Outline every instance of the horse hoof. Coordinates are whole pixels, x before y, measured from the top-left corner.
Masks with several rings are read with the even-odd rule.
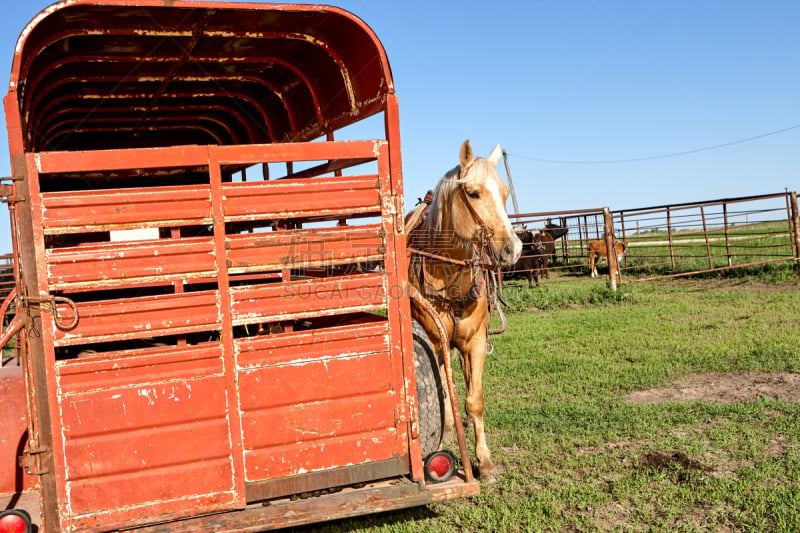
[[[446,443],[453,442],[454,438],[454,433],[451,431],[446,431],[448,430],[444,431],[442,435],[441,442],[442,444]],[[440,444],[440,446],[440,451],[442,448]]]
[[[480,480],[488,484],[492,484],[498,481],[501,475],[500,471],[493,465],[489,468],[479,468]]]

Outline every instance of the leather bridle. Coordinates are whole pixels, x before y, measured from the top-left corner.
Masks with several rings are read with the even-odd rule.
[[[427,202],[416,226],[409,230],[407,251],[410,256],[418,256],[417,258],[409,257],[414,266],[414,270],[424,296],[437,304],[451,315],[454,323],[454,332],[458,327],[458,323],[467,308],[477,301],[484,289],[488,288],[487,295],[490,311],[496,310],[500,313],[503,325],[501,330],[490,330],[489,333],[499,333],[505,330],[505,319],[497,302],[497,267],[500,261],[491,244],[494,231],[488,226],[472,204],[464,183],[462,181],[458,187],[463,201],[474,222],[478,225],[479,236],[478,241],[470,240],[473,251],[472,259],[460,260],[424,251],[414,247],[415,242],[428,210],[430,203]],[[458,266],[455,272],[444,284],[443,288],[437,289],[426,278],[426,259],[450,264]],[[467,267],[470,271],[470,284],[466,294],[458,296],[449,295],[448,293]],[[459,172],[459,181],[467,175],[472,166],[472,162]]]

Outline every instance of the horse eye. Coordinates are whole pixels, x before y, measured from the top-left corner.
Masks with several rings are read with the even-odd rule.
[[[479,199],[480,197],[480,193],[478,192],[468,192],[468,196],[471,198],[475,199]]]

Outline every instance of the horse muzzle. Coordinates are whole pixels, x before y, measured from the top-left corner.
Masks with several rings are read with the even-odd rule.
[[[510,240],[506,241],[500,251],[498,258],[501,266],[505,267],[515,265],[521,256],[522,248],[522,241],[514,235]]]

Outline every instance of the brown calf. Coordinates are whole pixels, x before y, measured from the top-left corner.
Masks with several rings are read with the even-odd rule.
[[[608,257],[605,240],[596,240],[588,242],[588,254],[591,277],[597,277],[597,263],[600,258],[606,258]],[[614,246],[618,263],[621,262],[624,256],[627,245],[627,243],[621,242],[616,242]]]

